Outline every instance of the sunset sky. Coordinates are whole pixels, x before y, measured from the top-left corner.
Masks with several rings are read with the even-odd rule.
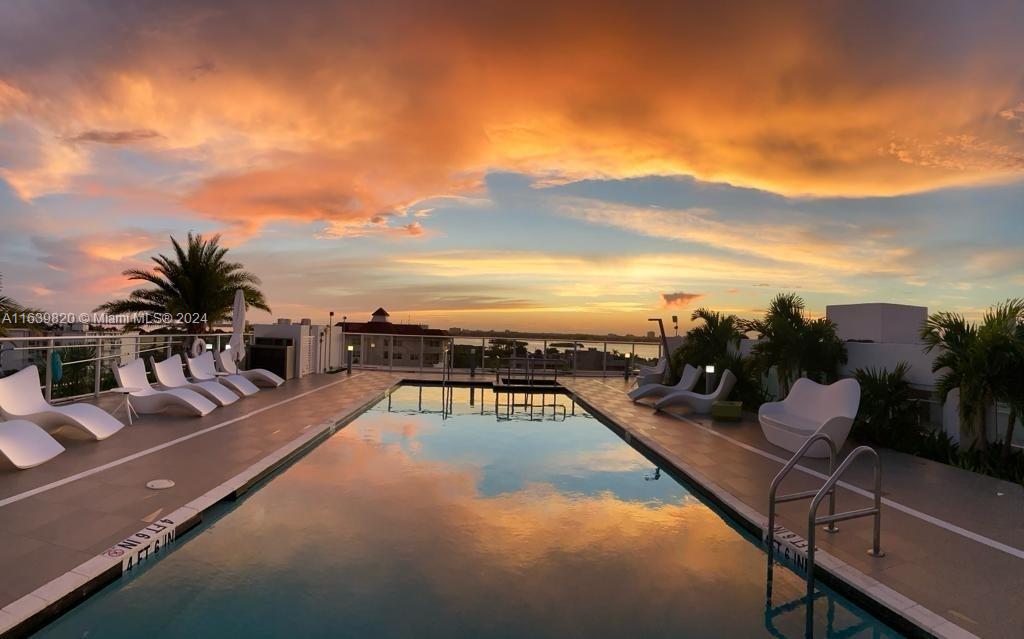
[[[820,314],[828,303],[875,301],[912,303],[974,315],[993,302],[1024,293],[1024,2],[625,3],[573,2],[62,2],[5,0],[0,7],[0,260],[6,295],[47,310],[80,312],[132,289],[119,273],[169,246],[168,235],[221,233],[233,256],[261,277],[275,316],[326,318],[328,310],[360,320],[379,305],[399,319],[445,327],[644,332],[650,315],[687,315],[697,305],[752,316],[779,290],[795,290]]]

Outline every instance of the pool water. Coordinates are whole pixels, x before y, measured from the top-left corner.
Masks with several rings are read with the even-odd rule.
[[[112,585],[43,630],[39,636],[83,638],[304,637],[530,637],[712,637],[899,636],[828,590],[816,602],[812,627],[807,627],[803,605],[784,606],[802,597],[805,581],[789,570],[775,566],[772,603],[780,612],[766,615],[766,555],[753,541],[562,394],[508,398],[483,389],[404,386],[238,503],[223,507],[223,515],[180,539],[167,554]]]

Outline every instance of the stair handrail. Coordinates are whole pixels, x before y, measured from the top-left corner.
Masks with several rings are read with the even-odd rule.
[[[776,495],[781,482],[804,456],[812,445],[819,441],[825,441],[829,450],[829,475],[831,476],[835,470],[835,462],[837,455],[837,448],[835,442],[827,433],[815,432],[801,446],[773,479],[769,489],[769,502],[768,525],[765,535],[764,540],[768,546],[769,560],[774,559],[775,514],[776,504],[815,497],[820,492],[812,490],[788,494],[778,498]],[[830,506],[830,515],[835,513],[835,492],[833,487],[831,491]],[[837,530],[831,523],[828,531],[833,533]]]
[[[807,562],[807,595],[813,594],[815,555],[815,534],[817,524],[824,523],[833,524],[834,522],[874,515],[873,543],[872,548],[868,550],[868,554],[877,558],[886,556],[880,547],[881,494],[881,462],[877,451],[869,446],[859,446],[852,451],[829,478],[812,500],[808,511]],[[834,487],[841,477],[857,458],[865,454],[871,454],[874,459],[874,507],[854,510],[837,514],[832,511],[829,515],[819,518],[816,513],[824,496],[831,491],[834,499]]]

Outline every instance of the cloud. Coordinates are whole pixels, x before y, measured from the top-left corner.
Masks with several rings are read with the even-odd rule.
[[[139,129],[137,130],[106,131],[98,130],[90,130],[84,131],[68,139],[71,143],[93,143],[117,145],[130,144],[137,142],[160,137],[160,134],[156,131],[148,129]]]
[[[847,221],[832,221],[789,211],[781,216],[760,215],[762,221],[745,223],[741,226],[722,218],[716,211],[708,209],[670,210],[637,207],[596,201],[579,200],[562,206],[563,214],[592,223],[605,225],[652,237],[671,239],[778,262],[797,264],[836,272],[868,274],[906,274],[909,267],[902,262],[911,252],[907,247],[885,233],[872,233],[870,228]]]
[[[705,294],[700,294],[679,292],[673,293],[661,293],[662,304],[666,308],[684,308],[688,306],[693,302],[703,298]]]
[[[1024,45],[1013,26],[1022,19],[1020,6],[994,4],[972,11],[970,30],[959,29],[958,12],[874,3],[729,7],[668,3],[635,7],[577,2],[466,5],[391,1],[369,7],[330,2],[308,3],[300,21],[283,4],[230,1],[219,5],[144,3],[128,14],[110,4],[50,11],[45,3],[5,5],[0,11],[0,119],[19,119],[38,133],[32,153],[49,159],[34,166],[5,167],[5,177],[29,199],[68,189],[71,179],[97,171],[96,147],[146,141],[147,153],[188,155],[198,164],[178,191],[181,203],[203,217],[252,233],[272,221],[326,222],[346,236],[378,216],[397,215],[412,203],[433,196],[472,194],[488,169],[520,170],[551,183],[583,178],[689,175],[788,194],[890,194],[1021,178],[1024,138],[1010,120],[1021,99],[1018,64]],[[86,142],[69,151],[54,148],[57,140]]]

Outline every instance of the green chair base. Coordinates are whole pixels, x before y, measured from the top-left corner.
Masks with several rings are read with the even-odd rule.
[[[716,401],[712,406],[712,411],[711,415],[713,419],[727,421],[738,421],[742,419],[742,402],[736,401]]]

